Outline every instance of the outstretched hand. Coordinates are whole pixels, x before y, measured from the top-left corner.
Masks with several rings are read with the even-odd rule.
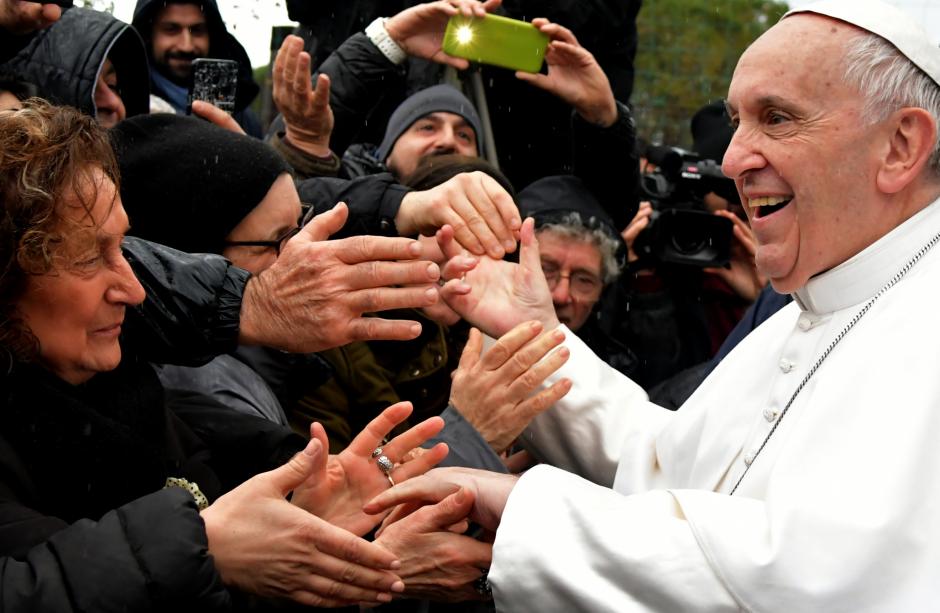
[[[256,476],[222,496],[201,513],[207,534],[209,552],[224,583],[249,593],[271,598],[288,598],[308,606],[335,607],[364,602],[389,602],[393,592],[401,592],[405,587],[391,570],[401,565],[395,555],[293,505],[285,499],[287,494],[313,475],[327,453],[320,440],[312,440],[303,451],[279,468]]]
[[[453,239],[448,240],[445,233],[439,233],[441,249],[450,260],[445,266],[443,278],[447,281],[440,291],[442,297],[455,312],[490,336],[498,338],[520,323],[531,320],[539,321],[545,330],[551,330],[560,325],[552,302],[550,290],[543,274],[534,229],[534,219],[525,219],[521,229],[519,264],[482,256],[471,271],[464,266],[451,266],[450,262],[465,262],[466,256]]]
[[[367,425],[340,454],[327,458],[323,455],[314,472],[302,485],[295,489],[291,500],[294,504],[337,526],[359,535],[367,534],[381,518],[363,513],[362,506],[381,491],[389,488],[390,483],[372,455],[373,450],[381,447],[382,453],[397,465],[388,474],[397,483],[424,473],[443,459],[447,453],[447,445],[442,443],[403,462],[411,451],[439,432],[445,423],[440,417],[431,417],[385,444],[381,443],[393,428],[406,419],[412,410],[411,403],[401,402],[387,408]],[[311,427],[311,437],[328,449],[327,436],[321,424],[315,423]]]
[[[483,437],[498,454],[506,450],[527,426],[532,419],[555,403],[571,389],[571,380],[562,379],[539,393],[532,395],[545,379],[568,360],[569,350],[563,347],[552,352],[564,339],[563,331],[557,329],[541,335],[542,324],[534,321],[518,325],[500,339],[481,357],[482,336],[478,330],[472,329],[454,376],[451,389],[450,402],[456,409]]]
[[[550,92],[570,105],[588,122],[603,127],[609,127],[616,122],[618,110],[608,78],[592,54],[579,44],[573,33],[565,27],[550,22],[544,18],[532,19],[532,24],[549,37],[550,41],[545,54],[547,74],[516,72],[516,77]]]
[[[474,586],[482,574],[482,569],[490,568],[492,557],[492,545],[455,532],[453,528],[456,524],[462,530],[466,530],[466,518],[472,510],[474,499],[472,492],[462,489],[434,505],[423,507],[407,517],[391,525],[374,542],[392,552],[403,562],[398,572],[405,585],[405,597],[428,599],[438,602],[453,602],[484,599]]]
[[[474,0],[450,0],[418,4],[399,13],[388,19],[385,25],[387,33],[408,55],[446,64],[462,70],[468,67],[469,63],[466,59],[450,56],[441,49],[447,22],[454,15],[460,14],[470,17],[482,17],[500,5],[502,0],[488,0],[481,2]]]
[[[330,78],[324,74],[318,75],[316,87],[312,86],[310,73],[311,59],[309,54],[303,50],[303,39],[292,35],[286,37],[277,54],[272,74],[272,97],[285,122],[285,135],[289,144],[307,153],[322,158],[330,155],[329,142],[334,123],[334,116],[329,104],[330,94]]]
[[[359,236],[336,240],[326,240],[344,226],[348,213],[346,205],[341,203],[329,211],[316,216],[288,242],[274,264],[248,282],[243,297],[240,324],[240,341],[244,344],[262,344],[292,352],[312,352],[343,345],[356,340],[408,340],[419,336],[421,328],[417,322],[387,320],[361,315],[391,309],[420,308],[434,304],[439,299],[435,283],[440,276],[437,264],[417,259],[423,254],[420,244],[411,239],[370,236]]]

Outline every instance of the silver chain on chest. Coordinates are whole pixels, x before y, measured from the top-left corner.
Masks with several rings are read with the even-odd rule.
[[[927,243],[870,299],[866,303],[852,319],[830,343],[804,377],[791,396],[771,429],[766,436],[752,459],[736,482],[729,495],[734,495],[744,478],[756,461],[792,405],[796,398],[832,351],[853,327],[865,316],[876,301],[904,277],[922,257],[934,247],[940,239],[940,232]]]

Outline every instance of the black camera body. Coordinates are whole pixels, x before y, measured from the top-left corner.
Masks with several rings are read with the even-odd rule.
[[[634,251],[642,261],[701,267],[724,267],[730,262],[733,225],[730,220],[711,214],[704,205],[704,196],[711,191],[733,202],[738,199],[733,181],[724,176],[718,163],[712,160],[704,160],[692,152],[672,147],[649,147],[646,158],[658,167],[657,171],[641,176],[641,191],[644,197],[649,199],[654,209],[649,226],[640,233],[633,245]]]

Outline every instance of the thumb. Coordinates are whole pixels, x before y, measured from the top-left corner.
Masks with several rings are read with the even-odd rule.
[[[317,215],[305,225],[301,233],[306,235],[309,240],[317,242],[326,240],[333,234],[339,231],[346,223],[348,216],[348,207],[343,201],[335,205],[331,210]]]
[[[322,458],[324,451],[322,443],[316,439],[311,439],[304,450],[294,455],[287,463],[268,473],[269,479],[275,488],[284,496],[298,487],[307,479],[313,475],[318,467],[322,464]]]
[[[535,236],[534,225],[535,223],[534,218],[528,217],[523,223],[520,236],[520,257],[519,262],[521,266],[531,272],[541,272],[541,262],[539,252],[538,242]]]
[[[436,504],[423,507],[414,513],[416,526],[419,530],[434,531],[447,531],[449,527],[466,519],[472,510],[475,498],[472,492],[463,487]]]

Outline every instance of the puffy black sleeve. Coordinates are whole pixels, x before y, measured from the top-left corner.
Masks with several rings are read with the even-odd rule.
[[[234,266],[220,255],[189,254],[129,236],[123,243],[124,254],[146,291],[147,297],[142,304],[127,311],[122,342],[130,343],[138,354],[152,362],[200,365],[217,355],[234,350],[238,339],[242,296],[250,274]]]
[[[209,554],[204,525],[191,495],[182,489],[172,488],[143,497],[106,514],[99,521],[81,520],[56,532],[21,556],[4,555],[0,560],[0,611],[18,612],[39,611],[69,612],[203,610],[218,610],[230,607],[230,594],[223,585]]]

